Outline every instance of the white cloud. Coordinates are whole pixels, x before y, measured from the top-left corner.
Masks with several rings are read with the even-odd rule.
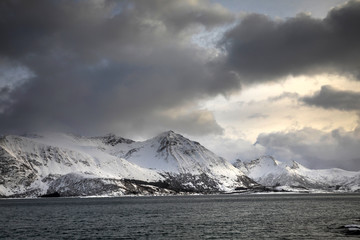
[[[339,128],[343,128],[348,132],[357,125],[357,116],[355,112],[345,112],[334,109],[324,109],[311,107],[298,100],[305,96],[312,95],[324,85],[330,84],[338,89],[349,90],[360,89],[360,82],[337,75],[322,74],[311,77],[302,76],[298,77],[288,77],[281,82],[264,84],[259,85],[245,86],[242,91],[227,98],[220,96],[212,100],[203,102],[200,106],[204,107],[214,113],[215,118],[219,125],[225,129],[225,137],[234,139],[238,138],[242,138],[252,142],[255,142],[258,135],[262,133],[268,133],[280,131],[293,131],[308,127],[320,130],[329,131]],[[236,137],[231,129],[235,129],[243,135]],[[256,116],[261,116],[263,117],[253,118]]]
[[[265,154],[265,148],[259,145],[255,145],[251,142],[240,138],[234,139],[230,137],[218,136],[214,136],[210,137],[190,137],[198,141],[207,148],[215,153],[231,162],[235,162],[236,159],[240,159],[244,161],[249,161],[254,159]]]

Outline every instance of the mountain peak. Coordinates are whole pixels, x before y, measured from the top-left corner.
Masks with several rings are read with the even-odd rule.
[[[155,138],[160,144],[159,148],[158,148],[157,152],[160,152],[167,148],[171,146],[179,145],[183,145],[183,142],[187,142],[190,141],[181,135],[174,132],[175,131],[170,130],[162,133],[156,137]]]
[[[187,141],[185,140],[191,141],[180,134],[173,132],[175,131],[170,130],[162,133],[155,137],[159,142],[166,141],[170,142]]]
[[[292,166],[289,168],[294,169],[299,169],[300,168],[300,164],[294,160],[292,162]]]
[[[157,136],[160,137],[164,137],[162,138],[167,137],[174,137],[172,138],[177,137],[182,135],[178,134],[171,130],[167,130],[169,131],[162,132],[162,133]]]
[[[258,159],[251,161],[252,162],[258,163],[257,164],[261,162],[274,165],[274,166],[278,166],[280,163],[280,162],[276,160],[273,156],[267,155],[263,155],[265,156],[262,156]]]
[[[126,139],[121,137],[119,137],[114,134],[110,134],[112,133],[109,134],[102,137],[100,137],[103,141],[106,144],[110,144],[108,145],[114,146],[120,143],[124,143],[129,144],[133,143],[134,141],[130,139]]]

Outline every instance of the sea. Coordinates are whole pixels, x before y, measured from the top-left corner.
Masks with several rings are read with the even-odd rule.
[[[0,199],[0,239],[360,239],[360,235],[353,235],[348,233],[343,226],[351,224],[360,225],[360,194],[241,194],[237,195],[199,195],[177,196],[128,197],[98,198],[49,198],[27,199]]]

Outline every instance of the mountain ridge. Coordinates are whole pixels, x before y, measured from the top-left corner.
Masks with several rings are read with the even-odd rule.
[[[22,136],[8,135],[0,139],[0,195],[4,197],[15,196],[35,196],[51,194],[58,191],[61,196],[94,195],[157,194],[166,194],[178,192],[229,192],[239,187],[246,188],[258,186],[254,181],[248,178],[224,159],[219,157],[201,145],[173,132],[169,131],[142,142],[138,142],[113,135],[108,135],[101,137],[88,137],[76,136],[71,134],[55,133],[44,135],[30,135]]]
[[[239,160],[233,164],[202,146],[199,142],[193,141],[173,131],[166,131],[152,138],[142,141],[136,141],[109,134],[104,136],[88,137],[59,133],[17,135],[8,135],[0,138],[0,197],[34,197],[43,195],[78,196],[98,195],[107,196],[118,196],[130,194],[152,195],[194,193],[227,193],[263,191],[328,192],[360,192],[360,172],[354,172],[336,169],[311,170],[294,161],[290,163],[281,162],[270,156],[264,156],[246,163]]]

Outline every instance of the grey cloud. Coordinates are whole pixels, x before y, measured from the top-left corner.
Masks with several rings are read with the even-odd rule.
[[[327,109],[335,109],[347,111],[360,110],[360,92],[348,91],[338,90],[331,87],[332,86],[322,86],[320,91],[316,93],[312,96],[308,96],[301,99],[306,104]]]
[[[0,6],[0,56],[19,63],[35,74],[31,79],[11,92],[10,97],[15,100],[8,109],[0,115],[0,130],[4,132],[17,130],[26,131],[46,128],[54,130],[75,131],[82,134],[100,134],[105,131],[114,131],[124,134],[132,130],[133,135],[153,126],[156,118],[158,126],[169,124],[168,119],[154,115],[158,112],[188,104],[198,99],[226,92],[239,87],[239,81],[237,76],[226,70],[219,63],[203,61],[205,52],[188,43],[188,34],[198,27],[211,28],[230,22],[234,19],[233,15],[220,6],[209,4],[205,1],[144,1],[140,0],[128,1],[80,1],[62,0],[58,1],[37,0],[31,1],[1,1]],[[182,130],[190,132],[197,125],[192,114],[173,121],[185,123]],[[202,128],[196,134],[202,134],[219,132],[219,126],[213,121],[208,129]]]
[[[277,96],[273,97],[269,97],[267,100],[271,102],[274,102],[279,101],[283,99],[297,99],[299,98],[299,94],[297,93],[287,92],[283,92],[283,93]]]
[[[193,1],[189,0],[177,1],[172,1],[156,0],[154,1],[142,0],[133,1],[136,10],[141,14],[145,14],[145,19],[148,15],[153,20],[160,20],[167,28],[176,32],[194,24],[199,24],[207,28],[210,28],[224,23],[228,23],[235,20],[235,16],[231,14],[228,10],[217,4],[209,5],[209,1],[203,0]]]
[[[253,114],[247,117],[250,119],[263,118],[264,119],[269,117],[269,115],[264,114],[260,113],[257,113]]]
[[[310,74],[333,71],[360,76],[359,67],[360,57],[360,29],[357,23],[360,22],[360,1],[350,1],[345,4],[337,8],[332,9],[324,19],[316,19],[304,14],[300,14],[295,17],[284,20],[274,20],[266,16],[257,14],[249,14],[236,26],[227,32],[219,44],[224,47],[228,55],[226,63],[230,70],[238,71],[244,82],[269,81],[283,76],[292,75]]]
[[[355,132],[346,132],[340,128],[329,133],[310,128],[305,128],[300,130],[291,132],[279,132],[259,135],[256,143],[266,148],[265,153],[274,156],[282,161],[289,161],[294,160],[299,162],[310,168],[329,168],[336,167],[351,170],[360,170],[360,152],[359,148],[360,144],[360,135]]]
[[[156,0],[152,1],[140,0],[117,1],[111,0],[89,1],[81,1],[63,0],[55,1],[35,0],[31,2],[25,1],[5,0],[0,3],[0,13],[1,17],[0,26],[2,37],[0,41],[0,52],[8,56],[14,56],[34,54],[55,53],[59,50],[64,54],[80,57],[83,53],[87,58],[91,54],[96,54],[98,50],[114,51],[118,53],[115,49],[107,49],[106,44],[110,44],[109,48],[119,44],[131,48],[134,44],[145,43],[156,40],[162,44],[161,37],[175,37],[188,28],[197,24],[209,28],[233,21],[235,17],[219,5],[210,5],[205,1],[200,0],[196,1],[172,1]],[[160,37],[154,33],[162,33]]]
[[[5,86],[5,87],[0,88],[0,114],[4,112],[11,104],[11,98],[10,100],[9,96],[11,93],[11,89],[9,87]]]

